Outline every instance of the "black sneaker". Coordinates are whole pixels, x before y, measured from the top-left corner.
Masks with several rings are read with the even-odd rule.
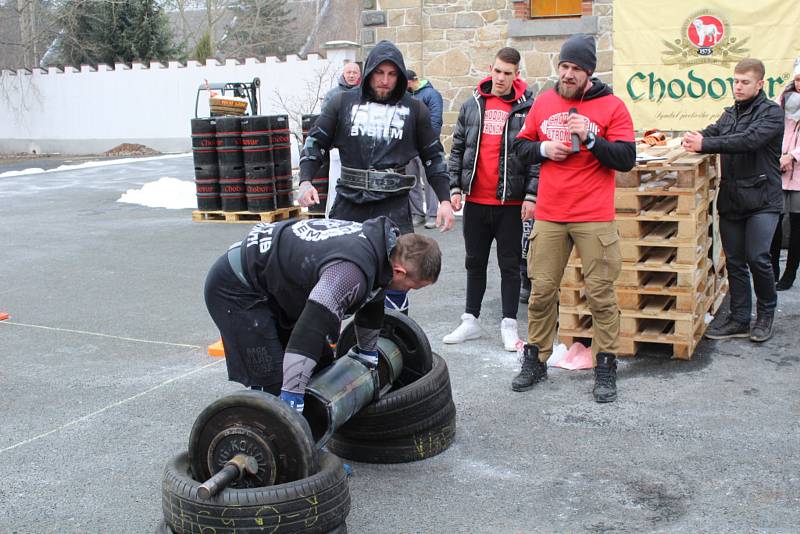
[[[749,325],[745,323],[740,323],[729,316],[719,325],[709,327],[704,334],[706,338],[718,340],[722,339],[737,338],[746,338],[751,336]]]
[[[595,384],[593,390],[594,398],[596,402],[601,403],[614,402],[617,398],[616,376],[617,364],[614,354],[600,352],[597,356],[597,364],[594,370],[595,378]]]
[[[547,366],[545,362],[540,362],[538,355],[538,346],[525,344],[524,349],[521,371],[512,381],[511,387],[513,391],[522,392],[532,389],[535,384],[547,378]]]
[[[749,339],[754,342],[764,342],[768,340],[773,336],[774,328],[774,313],[759,313],[749,333]]]
[[[789,277],[785,276],[779,280],[776,284],[776,291],[785,291],[789,289],[793,286],[794,281],[794,277]]]

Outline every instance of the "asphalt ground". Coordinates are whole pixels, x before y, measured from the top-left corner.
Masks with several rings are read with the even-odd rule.
[[[460,225],[449,235],[422,229],[439,240],[445,254],[440,283],[413,294],[411,316],[425,328],[433,346],[448,362],[458,416],[455,443],[443,454],[417,463],[390,465],[352,464],[352,509],[347,521],[350,533],[709,532],[798,532],[800,523],[800,328],[800,288],[781,293],[775,338],[760,346],[744,340],[701,343],[691,362],[654,355],[622,360],[619,369],[619,401],[599,406],[591,398],[592,372],[551,369],[549,380],[526,393],[513,393],[508,386],[519,365],[514,354],[503,352],[499,334],[499,274],[492,258],[482,320],[484,338],[459,346],[443,346],[440,338],[457,325],[464,298],[463,246]],[[165,176],[192,179],[190,157],[0,178],[0,311],[12,315],[0,325],[0,533],[152,533],[161,515],[161,475],[168,459],[185,449],[194,418],[213,400],[243,388],[227,381],[223,360],[205,354],[218,334],[205,309],[201,292],[206,271],[229,244],[242,238],[248,225],[191,222],[190,210],[171,210],[116,203],[123,192]],[[524,332],[526,310],[520,305],[520,332]]]

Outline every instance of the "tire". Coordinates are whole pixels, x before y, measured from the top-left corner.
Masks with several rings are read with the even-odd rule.
[[[258,391],[245,391],[221,398],[211,404],[199,415],[192,428],[189,441],[188,456],[193,479],[203,482],[219,471],[238,451],[256,457],[259,465],[258,473],[246,476],[228,487],[254,488],[282,484],[306,478],[318,471],[318,455],[308,423],[284,402],[270,394]]]
[[[385,309],[383,326],[379,336],[390,340],[397,345],[403,356],[403,369],[395,384],[400,387],[412,383],[429,372],[432,367],[432,352],[428,338],[420,326],[414,321],[404,314],[396,311]],[[346,354],[348,350],[356,345],[355,327],[354,321],[350,321],[342,331],[336,346],[336,356],[340,357]]]
[[[433,354],[431,371],[413,383],[391,391],[378,401],[369,404],[338,429],[334,435],[350,441],[381,441],[408,437],[433,427],[442,421],[442,411],[452,404],[452,393],[446,362],[437,354]]]
[[[360,462],[384,464],[413,462],[429,458],[444,452],[453,442],[455,434],[455,410],[450,419],[445,421],[440,425],[409,437],[383,441],[354,441],[339,437],[335,434],[327,444],[327,448],[335,454],[344,458]]]
[[[243,534],[268,532],[318,534],[333,532],[346,532],[345,520],[350,510],[350,496],[347,478],[340,459],[329,453],[322,452],[320,459],[321,468],[318,473],[304,479],[270,487],[250,488],[228,488],[208,500],[203,500],[196,495],[200,484],[189,475],[188,455],[184,453],[173,458],[166,466],[162,483],[162,507],[166,524],[177,534],[204,532],[214,532],[218,534]]]

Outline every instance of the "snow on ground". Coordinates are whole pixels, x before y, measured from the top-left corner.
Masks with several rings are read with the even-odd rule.
[[[125,203],[138,204],[149,207],[157,207],[173,209],[197,208],[195,182],[168,177],[163,177],[156,181],[144,184],[140,189],[129,189],[116,201]]]
[[[70,165],[62,165],[56,168],[46,170],[41,168],[30,168],[22,170],[4,172],[0,174],[0,178],[45,173],[49,173],[84,168],[126,164],[126,163],[146,161],[162,159],[169,159],[189,156],[190,154],[183,153],[181,154],[172,154],[138,158],[127,158],[112,160],[104,160],[90,161],[78,164]]]

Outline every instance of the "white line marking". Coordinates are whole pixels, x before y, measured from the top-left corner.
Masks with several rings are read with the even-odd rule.
[[[49,330],[63,332],[82,334],[128,341],[147,343],[190,348],[202,349],[203,347],[195,345],[159,341],[125,337],[93,332],[38,325],[21,323],[5,320],[7,321],[0,321],[0,325],[4,324]]]
[[[56,428],[23,441],[7,447],[0,449],[0,454],[30,443],[85,421],[94,416],[116,407],[134,400],[176,381],[180,380],[205,369],[220,364],[224,359],[219,360],[195,369],[173,378],[167,380],[148,389],[130,397],[111,404],[79,418],[64,424]]]

